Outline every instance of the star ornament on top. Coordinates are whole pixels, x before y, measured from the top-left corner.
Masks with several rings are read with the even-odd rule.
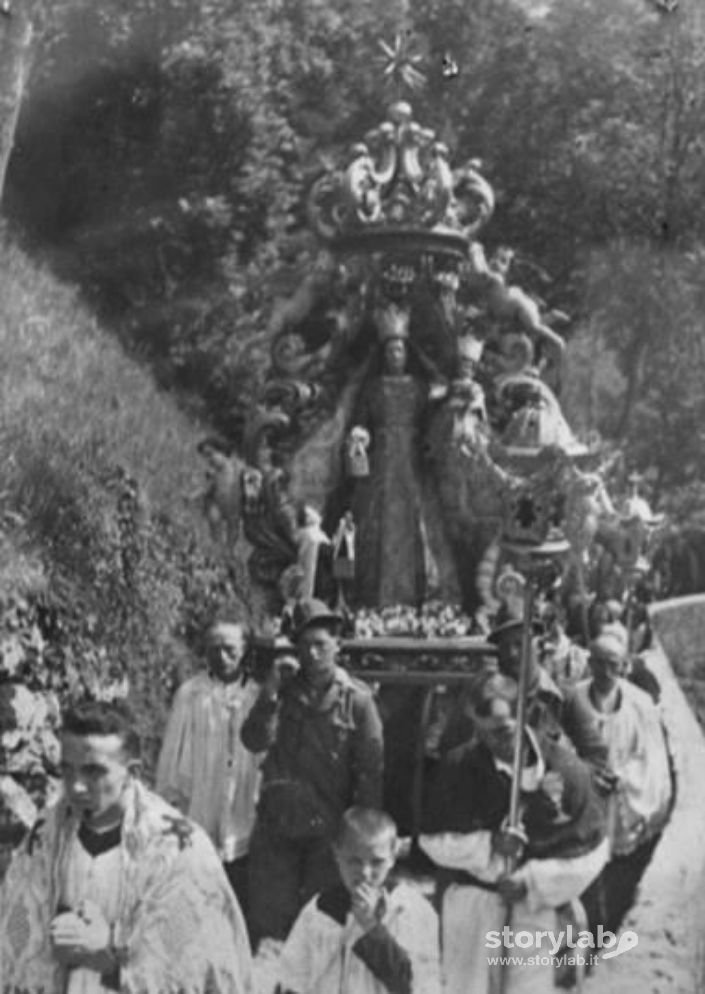
[[[401,91],[403,87],[408,87],[412,92],[417,92],[425,86],[427,81],[425,74],[417,68],[424,60],[423,54],[415,49],[413,37],[410,32],[403,32],[396,35],[392,45],[379,38],[378,44],[382,54],[379,59],[383,66],[383,75],[386,83],[394,87],[397,91]]]

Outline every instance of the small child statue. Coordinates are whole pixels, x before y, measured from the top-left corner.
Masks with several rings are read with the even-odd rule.
[[[347,600],[355,579],[355,558],[356,528],[352,512],[348,509],[341,518],[332,541],[332,559],[333,576],[337,585],[337,609],[344,614],[348,607]]]
[[[299,514],[297,537],[298,556],[297,561],[302,573],[301,597],[306,600],[316,597],[318,575],[320,564],[321,549],[330,547],[330,539],[323,530],[321,526],[322,519],[320,513],[310,505],[305,505]]]

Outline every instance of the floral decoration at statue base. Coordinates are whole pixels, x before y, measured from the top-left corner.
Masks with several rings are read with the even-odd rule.
[[[357,639],[365,639],[381,637],[409,637],[421,639],[450,638],[469,636],[480,633],[473,618],[461,610],[459,606],[446,604],[440,601],[430,601],[418,609],[405,605],[395,605],[376,610],[369,608],[361,608],[352,617],[353,636]]]
[[[437,600],[430,600],[418,608],[399,604],[376,609],[361,608],[347,616],[349,637],[342,640],[342,663],[359,676],[364,676],[374,681],[403,683],[411,685],[431,679],[446,680],[451,674],[466,677],[476,671],[494,655],[494,647],[486,642],[486,633],[477,620],[455,605],[450,605]]]

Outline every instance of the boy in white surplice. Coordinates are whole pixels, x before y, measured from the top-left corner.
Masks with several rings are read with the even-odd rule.
[[[438,919],[430,904],[418,891],[407,884],[393,881],[390,875],[396,859],[397,843],[396,826],[387,814],[373,809],[353,806],[344,814],[334,847],[341,883],[315,896],[302,910],[283,949],[279,966],[280,983],[279,994],[327,994],[344,990],[348,994],[440,994]]]

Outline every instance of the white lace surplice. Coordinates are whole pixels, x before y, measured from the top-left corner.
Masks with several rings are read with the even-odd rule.
[[[577,684],[576,691],[594,712],[602,735],[609,749],[609,764],[619,777],[618,787],[611,799],[609,832],[614,855],[625,855],[662,828],[668,814],[672,793],[672,786],[668,752],[658,707],[644,691],[625,680],[620,680],[620,706],[612,713],[603,713],[595,709],[590,696],[591,680]]]
[[[65,846],[59,868],[59,894],[61,907],[73,910],[78,909],[84,900],[88,900],[98,905],[109,924],[114,924],[118,917],[121,897],[122,862],[122,847],[118,845],[92,858],[74,833]],[[106,990],[98,973],[88,969],[81,968],[70,970],[65,994],[101,994]]]
[[[504,925],[509,923],[506,906],[499,893],[469,884],[453,883],[445,890],[441,912],[444,988],[444,994],[519,994],[546,994],[553,989],[553,968],[550,962],[535,962],[537,949],[487,947],[488,932],[501,933]],[[528,859],[513,875],[527,887],[526,897],[512,904],[511,925],[514,932],[556,930],[556,907],[577,897],[598,875],[607,861],[609,851],[607,839],[581,856]],[[462,870],[487,883],[494,883],[506,873],[506,860],[494,850],[491,830],[482,829],[470,832],[450,832],[419,836],[421,849],[439,866]],[[539,789],[547,769],[533,730],[526,730],[538,762],[522,770],[522,792],[529,793]],[[514,964],[503,969],[491,958],[508,954],[514,958]],[[511,766],[495,758],[496,769],[512,774]]]
[[[368,967],[354,951],[355,944],[364,932],[349,912],[345,923],[341,923],[319,909],[317,896],[304,906],[284,946],[278,965],[279,979],[284,989],[310,994],[387,994],[388,988]],[[408,884],[400,883],[388,896],[383,925],[410,958],[412,969],[411,994],[440,994],[438,917],[428,901]]]
[[[240,729],[257,696],[259,686],[252,681],[244,685],[238,683],[226,685],[203,672],[185,682],[177,693],[165,732],[157,772],[157,790],[170,802],[180,807],[206,830],[223,860],[227,862],[246,855],[254,822],[259,783],[259,757],[249,752],[240,741]]]
[[[103,994],[101,981],[93,974],[67,983],[66,971],[55,959],[50,938],[51,922],[57,909],[85,896],[103,903],[109,920],[118,908],[114,939],[121,950],[120,987],[123,994],[174,994],[180,990],[195,994],[251,994],[251,955],[244,921],[215,850],[202,829],[185,819],[158,797],[133,780],[125,795],[125,811],[119,856],[108,853],[88,865],[74,847],[78,824],[63,798],[45,814],[23,845],[15,852],[0,890],[0,989],[35,994]],[[120,886],[111,889],[110,880],[119,868]]]

